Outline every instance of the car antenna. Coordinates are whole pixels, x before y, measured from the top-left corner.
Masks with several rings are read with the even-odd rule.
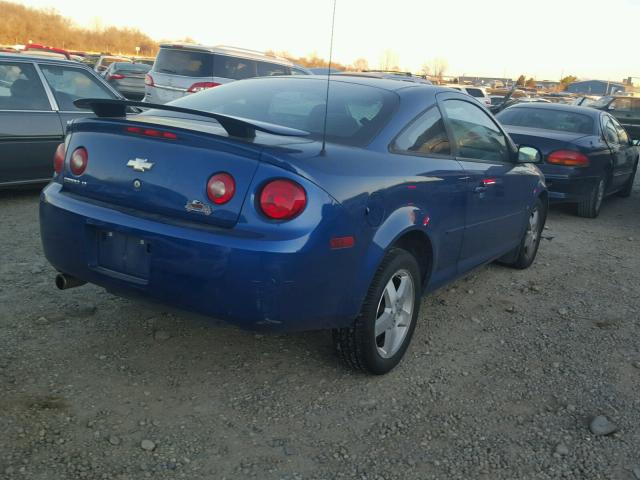
[[[327,127],[328,107],[330,84],[331,70],[332,62],[333,42],[334,34],[335,18],[336,6],[337,0],[333,0],[333,8],[331,29],[330,46],[327,74],[326,96],[325,101],[325,108],[323,125],[322,144],[322,148],[320,154],[324,155],[326,151],[326,135]]]

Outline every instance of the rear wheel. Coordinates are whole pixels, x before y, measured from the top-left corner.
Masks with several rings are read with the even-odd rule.
[[[577,208],[577,212],[578,216],[588,218],[595,218],[599,215],[605,193],[606,183],[605,178],[601,177],[596,183],[586,199],[578,203]]]
[[[636,163],[632,172],[631,176],[625,184],[625,186],[616,194],[619,196],[625,198],[630,196],[632,192],[633,186],[638,165],[638,161],[636,161]]]
[[[360,313],[351,327],[333,330],[334,344],[338,354],[348,366],[374,374],[385,374],[395,367],[401,360],[407,349],[414,331],[420,304],[421,293],[420,268],[414,256],[402,249],[394,248],[386,255],[371,284]]]

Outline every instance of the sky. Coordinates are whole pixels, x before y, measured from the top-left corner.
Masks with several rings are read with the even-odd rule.
[[[333,54],[335,61],[348,64],[361,57],[368,61],[370,68],[379,67],[387,51],[402,70],[420,71],[422,65],[438,58],[447,59],[447,75],[491,76],[516,78],[521,74],[541,80],[557,80],[563,75],[619,81],[629,76],[640,77],[640,56],[635,53],[639,38],[640,0],[528,0],[494,0],[487,2],[472,0],[439,1],[417,0],[337,0]],[[327,59],[329,54],[333,0],[236,0],[221,2],[206,0],[191,0],[187,2],[136,2],[128,0],[93,1],[81,0],[23,0],[18,2],[29,6],[53,8],[82,27],[89,27],[96,24],[135,27],[157,40],[189,37],[208,45],[222,44],[259,50],[286,51],[298,56],[305,56],[314,52]]]

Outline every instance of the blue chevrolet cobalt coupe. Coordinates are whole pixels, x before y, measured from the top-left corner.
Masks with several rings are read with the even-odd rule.
[[[249,329],[280,331],[333,329],[336,349],[347,365],[376,374],[386,373],[400,361],[412,337],[423,292],[431,291],[485,263],[497,260],[516,268],[527,268],[535,258],[547,210],[547,193],[542,174],[534,164],[540,158],[535,148],[518,148],[491,115],[471,97],[445,88],[386,79],[341,76],[328,82],[326,76],[245,79],[162,105],[152,105],[143,113],[132,111],[136,101],[83,99],[76,103],[94,110],[95,117],[73,121],[54,159],[55,177],[41,194],[40,215],[42,239],[47,260],[60,272],[55,281],[60,289],[91,282],[119,295],[145,297],[216,317]]]

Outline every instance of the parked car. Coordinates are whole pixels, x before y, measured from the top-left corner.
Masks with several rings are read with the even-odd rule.
[[[76,62],[12,54],[0,54],[0,187],[48,182],[54,172],[50,162],[58,145],[63,140],[65,127],[68,121],[78,117],[87,116],[88,112],[75,106],[72,101],[84,97],[95,97],[115,99],[123,98],[110,87],[90,69]]]
[[[163,104],[190,94],[238,80],[261,76],[291,75],[294,65],[286,59],[256,51],[226,46],[216,46],[212,47],[189,44],[162,44],[152,69],[146,76],[146,102]]]
[[[508,108],[496,115],[517,144],[535,147],[541,151],[542,157],[539,166],[546,178],[550,202],[576,203],[578,215],[591,218],[598,217],[604,197],[615,193],[624,197],[630,195],[638,163],[638,150],[620,123],[608,113],[586,107],[579,107],[560,104],[520,104]]]
[[[491,99],[487,93],[485,88],[481,87],[474,86],[461,84],[449,84],[451,85],[446,85],[446,87],[463,92],[473,97],[482,104],[488,107],[492,105]]]
[[[417,83],[428,85],[432,85],[432,82],[423,78],[407,72],[372,70],[373,71],[351,72],[340,72],[335,75],[342,75],[357,76],[375,78],[380,78],[397,80],[406,82]]]
[[[104,77],[109,84],[127,98],[134,100],[143,100],[145,93],[145,76],[152,66],[142,63],[116,62],[110,65],[105,72]]]
[[[105,55],[101,55],[96,62],[94,66],[94,71],[104,76],[104,73],[109,66],[113,63],[118,62],[127,62],[132,63],[131,59],[125,57],[117,56]]]
[[[640,140],[640,97],[618,96],[604,96],[589,105],[590,107],[608,112],[618,120],[626,130],[633,140]]]
[[[64,288],[90,282],[125,295],[138,295],[221,318],[246,328],[284,331],[333,328],[337,351],[349,365],[377,374],[388,372],[400,361],[412,337],[423,291],[432,291],[477,266],[497,259],[516,268],[527,268],[535,258],[548,205],[543,176],[533,163],[539,153],[528,146],[518,150],[497,121],[475,101],[457,91],[415,83],[362,77],[332,78],[328,107],[325,103],[328,81],[314,76],[251,79],[235,82],[147,110],[142,114],[125,116],[124,102],[84,101],[99,117],[74,121],[56,160],[56,176],[41,194],[40,215],[44,255],[59,272],[57,286]]]

